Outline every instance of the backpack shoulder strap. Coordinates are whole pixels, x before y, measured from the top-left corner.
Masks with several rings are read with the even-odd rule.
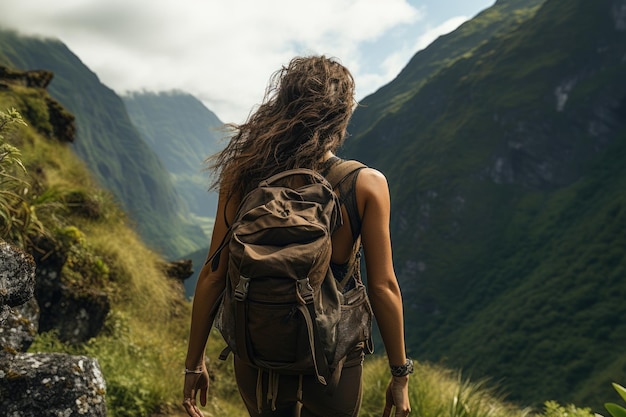
[[[356,241],[360,232],[360,228],[361,220],[359,216],[356,200],[356,194],[354,189],[356,182],[356,173],[367,166],[359,161],[351,160],[342,160],[338,158],[325,173],[327,179],[334,189],[338,191],[341,204],[345,204],[352,230],[353,238]],[[352,177],[352,181],[345,181]]]
[[[366,165],[358,161],[354,160],[344,160],[337,158],[339,160],[333,164],[325,175],[327,181],[331,184],[333,188],[337,188],[349,175],[356,171],[367,167]]]

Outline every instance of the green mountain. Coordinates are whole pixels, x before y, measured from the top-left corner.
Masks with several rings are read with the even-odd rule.
[[[363,99],[353,117],[351,123],[353,131],[362,134],[373,126],[386,115],[397,111],[408,100],[416,94],[432,75],[444,68],[453,64],[459,60],[469,56],[479,47],[493,37],[509,32],[513,28],[528,19],[545,0],[511,0],[497,2],[494,6],[485,10],[472,19],[466,22],[453,32],[438,38],[433,43],[413,57],[407,65],[393,81],[382,87],[374,94]]]
[[[191,212],[196,216],[206,218],[213,218],[217,203],[217,193],[208,191],[211,180],[205,171],[203,163],[206,157],[218,151],[221,146],[219,142],[224,135],[222,130],[223,124],[214,113],[209,110],[196,98],[189,94],[175,91],[164,93],[135,92],[122,97],[131,120],[143,137],[163,162],[171,176],[173,184],[181,196],[187,203]]]
[[[511,399],[532,406],[549,399],[591,406],[602,412],[601,403],[614,396],[609,381],[623,382],[626,358],[621,348],[626,341],[626,251],[626,164],[626,5],[623,0],[498,0],[495,5],[415,55],[396,80],[365,99],[355,114],[342,155],[362,160],[388,175],[393,201],[391,225],[396,268],[406,301],[407,339],[410,354],[419,360],[439,362],[467,373],[473,378],[489,377],[504,385]],[[153,129],[154,115],[135,113],[130,119],[121,99],[104,86],[61,42],[21,37],[0,31],[0,64],[21,68],[47,68],[56,74],[48,90],[77,117],[78,135],[73,147],[103,185],[112,190],[134,219],[145,240],[169,254],[191,253],[200,260],[207,237],[188,220],[196,203],[175,190],[176,173],[195,170],[186,146],[166,149]],[[173,124],[164,125],[168,139],[181,133]],[[178,157],[161,162],[157,154],[174,150]],[[171,104],[153,102],[151,111],[166,108],[177,115]],[[207,125],[201,124],[202,139]]]
[[[366,107],[358,108],[342,155],[359,159],[387,174],[392,194],[392,233],[396,268],[406,301],[407,341],[411,355],[464,370],[474,378],[489,377],[503,383],[512,400],[534,405],[550,399],[597,407],[611,395],[610,381],[623,382],[626,359],[622,347],[626,341],[626,251],[626,163],[626,5],[623,0],[548,0],[544,2],[501,1],[415,56],[397,79],[362,102]]]
[[[54,77],[48,89],[51,95],[76,117],[77,133],[73,148],[93,173],[97,181],[114,194],[135,223],[139,232],[146,242],[169,258],[177,258],[206,244],[206,238],[201,228],[189,220],[189,209],[176,190],[165,167],[157,155],[142,138],[128,116],[122,99],[106,86],[60,41],[19,36],[12,32],[0,31],[0,65],[26,70],[33,69],[44,69],[54,72]]]
[[[175,188],[187,203],[195,223],[202,225],[207,236],[211,235],[217,202],[217,192],[208,190],[211,180],[204,168],[203,162],[206,157],[218,151],[221,146],[219,142],[224,134],[222,122],[196,98],[188,94],[180,92],[156,93],[136,92],[122,97],[126,105],[130,118],[147,142],[161,159],[169,172]],[[194,272],[184,283],[186,296],[192,297],[199,272],[208,252],[209,237],[202,248],[192,253],[185,254],[185,258],[192,259]]]

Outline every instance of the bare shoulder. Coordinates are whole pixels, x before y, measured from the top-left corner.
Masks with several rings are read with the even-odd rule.
[[[374,194],[378,194],[383,191],[387,192],[388,186],[387,179],[383,173],[373,168],[368,167],[361,170],[357,179],[356,187],[358,193],[367,194],[373,193]]]
[[[356,185],[356,197],[359,213],[363,219],[367,207],[371,208],[367,212],[374,212],[376,216],[379,216],[387,211],[390,204],[389,190],[387,180],[383,173],[373,168],[365,168],[358,174]],[[375,207],[376,211],[372,211]]]

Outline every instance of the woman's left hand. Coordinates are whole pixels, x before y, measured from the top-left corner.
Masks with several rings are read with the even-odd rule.
[[[394,417],[404,417],[408,416],[411,410],[408,394],[408,389],[409,375],[399,377],[392,377],[387,388],[385,406],[382,416],[385,417],[390,417],[391,415],[392,408],[395,407]]]

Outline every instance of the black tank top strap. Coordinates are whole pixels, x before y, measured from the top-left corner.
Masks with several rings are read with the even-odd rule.
[[[356,188],[356,183],[359,171],[363,168],[360,168],[354,171],[339,185],[338,190],[340,194],[340,200],[343,205],[345,205],[351,228],[353,241],[356,241],[360,235],[362,222],[359,214],[355,190]]]

